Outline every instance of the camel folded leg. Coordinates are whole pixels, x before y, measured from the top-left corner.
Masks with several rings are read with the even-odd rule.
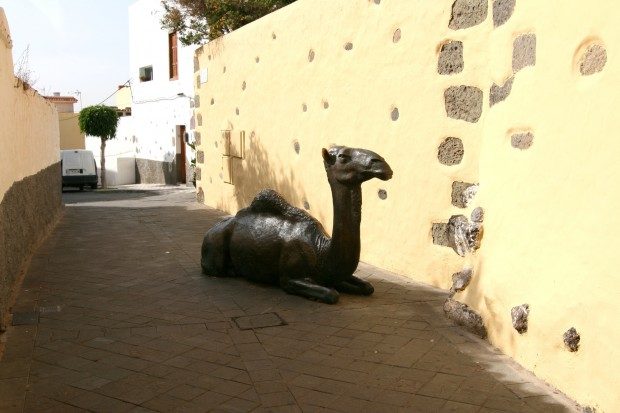
[[[333,286],[340,292],[358,295],[363,295],[367,296],[373,294],[374,288],[370,283],[355,276],[352,276],[348,278]]]
[[[310,279],[306,278],[307,279],[289,279],[281,282],[281,286],[287,293],[301,296],[329,304],[335,304],[339,298],[338,292],[334,289],[322,286],[315,283]]]

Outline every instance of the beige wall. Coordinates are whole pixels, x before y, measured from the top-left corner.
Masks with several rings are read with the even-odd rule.
[[[620,402],[612,384],[620,365],[615,343],[620,339],[613,315],[620,313],[620,304],[612,297],[618,284],[613,253],[615,233],[620,230],[618,181],[620,167],[614,158],[620,150],[616,132],[619,122],[612,112],[616,105],[620,42],[619,13],[609,0],[601,0],[595,5],[572,0],[561,5],[519,0],[512,15],[509,9],[493,11],[493,3],[511,6],[509,1],[487,3],[487,17],[467,28],[449,27],[453,2],[340,0],[301,0],[198,50],[196,122],[198,135],[199,195],[207,204],[232,212],[248,205],[255,193],[263,187],[275,188],[299,208],[308,202],[311,213],[331,229],[331,201],[319,150],[333,143],[372,149],[384,156],[395,172],[391,182],[370,181],[363,186],[362,260],[445,289],[452,284],[451,275],[465,267],[474,267],[471,286],[454,297],[481,313],[492,343],[527,367],[585,405],[612,412],[620,409]],[[461,259],[452,249],[432,244],[432,223],[446,223],[451,215],[467,215],[478,205],[485,209],[483,247]],[[465,85],[483,92],[481,113],[478,121],[451,118],[443,93],[449,88]],[[580,74],[578,60],[581,52],[596,38],[605,45],[608,60],[602,71],[586,77]],[[462,41],[464,70],[449,74],[437,73],[443,43]],[[461,163],[449,166],[438,161],[438,148],[447,136],[460,138],[465,152]],[[452,205],[452,182],[480,183],[480,193],[466,209]],[[510,308],[525,303],[530,305],[529,331],[520,336],[511,325]],[[245,159],[223,157],[221,130],[230,130],[235,153],[241,132],[245,133]],[[502,102],[494,90],[494,106],[490,106],[490,89],[513,76],[513,47],[516,58],[512,91]],[[572,326],[581,334],[581,348],[571,353],[563,344],[562,334]],[[457,94],[455,116],[472,114],[479,100]],[[530,132],[535,137],[529,150],[512,147],[511,136]],[[376,196],[379,189],[388,191],[385,201]],[[483,0],[456,3],[485,6]],[[228,160],[232,166],[232,185],[228,181]],[[398,119],[392,120],[393,108],[398,108]],[[294,151],[294,142],[299,142],[299,155]]]
[[[516,33],[533,32],[537,37],[535,66],[525,68],[515,75],[512,91],[506,101],[492,107],[486,117],[480,161],[480,193],[478,201],[486,210],[484,241],[476,259],[476,274],[469,288],[458,298],[474,307],[483,317],[488,328],[490,341],[512,357],[584,404],[609,412],[620,411],[620,395],[615,389],[620,365],[618,316],[620,303],[617,299],[620,276],[616,270],[618,259],[616,237],[620,227],[620,165],[618,161],[620,118],[614,113],[620,102],[618,83],[620,76],[620,12],[611,1],[584,2],[574,1],[561,3],[519,0],[512,18],[495,32],[490,40],[492,80],[499,82],[511,73],[512,42]],[[601,72],[583,76],[578,63],[584,47],[593,42],[604,44],[608,60]],[[511,327],[510,308],[525,303],[530,305],[529,330],[521,336]],[[522,150],[511,146],[511,134],[529,130],[534,136],[531,148]],[[573,326],[581,336],[579,351],[570,353],[563,344],[563,333]]]
[[[60,149],[85,149],[85,135],[80,131],[78,117],[80,113],[59,113]]]
[[[301,1],[206,46],[200,57],[200,69],[208,69],[208,80],[199,91],[201,119],[196,120],[207,162],[202,168],[200,186],[204,191],[206,203],[232,212],[247,205],[259,189],[269,186],[278,190],[294,205],[302,207],[305,199],[309,204],[311,213],[331,229],[331,195],[322,164],[320,149],[334,143],[371,149],[384,156],[396,173],[391,181],[371,180],[363,186],[362,259],[385,268],[443,287],[449,286],[450,274],[460,267],[460,259],[450,250],[431,243],[431,222],[444,219],[456,210],[450,205],[450,193],[437,190],[449,187],[454,179],[476,179],[480,126],[463,122],[446,122],[443,106],[443,90],[452,80],[437,76],[436,49],[443,40],[452,35],[447,27],[436,23],[449,17],[450,3],[415,1],[415,5],[383,7],[367,1]],[[244,130],[246,134],[246,157],[244,161],[233,160],[234,185],[224,184],[220,175],[222,162],[221,145],[214,147],[222,129],[231,129],[234,139]],[[468,143],[464,161],[454,168],[437,163],[437,147],[444,138],[456,134]],[[460,81],[477,84],[485,78],[472,67],[483,64],[484,56],[471,55],[472,70],[462,76]],[[379,188],[387,190],[387,200],[378,199]],[[393,34],[400,27],[401,41],[393,43]],[[393,122],[391,116],[394,107],[398,107],[399,119]],[[294,149],[295,139],[301,144],[299,156]],[[372,29],[358,31],[360,21]],[[311,48],[315,54],[312,63],[307,60]],[[344,50],[347,42],[354,44],[351,51]]]
[[[36,173],[59,160],[59,134],[58,117],[55,107],[31,89],[25,90],[21,87],[16,87],[16,83],[13,73],[13,63],[9,31],[4,11],[0,8],[0,83],[0,98],[3,108],[0,112],[0,168],[0,200],[3,195],[14,182]]]
[[[128,86],[120,87],[115,96],[116,107],[120,109],[131,108],[132,106],[132,99],[131,88]]]

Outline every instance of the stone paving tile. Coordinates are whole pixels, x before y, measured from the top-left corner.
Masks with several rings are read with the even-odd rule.
[[[342,296],[338,305],[329,306],[286,294],[277,287],[259,285],[236,279],[219,279],[202,276],[200,268],[200,249],[203,233],[225,215],[196,203],[192,191],[181,187],[142,187],[135,191],[65,193],[66,210],[62,221],[33,258],[13,311],[32,314],[37,324],[13,326],[3,335],[4,352],[0,362],[0,411],[203,412],[350,412],[354,411],[383,412],[554,412],[579,411],[577,406],[483,342],[458,328],[443,317],[441,306],[447,293],[361,263],[356,274],[374,283],[376,293],[371,297]],[[281,318],[286,325],[266,326]]]

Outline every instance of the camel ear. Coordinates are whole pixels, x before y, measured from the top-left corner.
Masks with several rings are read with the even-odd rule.
[[[335,160],[335,159],[336,158],[329,154],[328,150],[324,148],[322,148],[322,154],[324,161],[327,165],[333,165]]]

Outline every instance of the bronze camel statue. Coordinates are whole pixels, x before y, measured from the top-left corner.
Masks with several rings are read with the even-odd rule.
[[[375,291],[371,284],[353,275],[359,263],[361,207],[362,203],[361,184],[373,178],[389,180],[394,172],[382,157],[369,150],[336,146],[322,152],[324,164],[332,194],[334,215],[332,237],[328,236],[320,223],[306,212],[287,203],[277,192],[268,189],[260,192],[248,208],[240,210],[235,217],[230,217],[218,223],[205,234],[201,251],[201,266],[205,274],[215,276],[237,276],[260,282],[279,284],[286,292],[332,304],[338,302],[339,292],[362,295],[370,295]]]

